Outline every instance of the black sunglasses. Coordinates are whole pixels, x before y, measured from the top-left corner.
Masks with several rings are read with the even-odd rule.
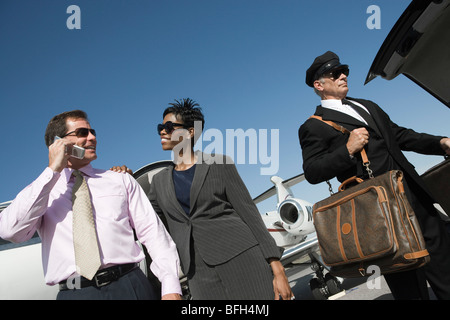
[[[168,134],[172,133],[175,129],[174,127],[176,126],[180,127],[189,128],[187,125],[178,123],[174,123],[170,121],[165,122],[167,123],[157,125],[157,131],[159,136],[160,134],[160,133],[163,129]]]
[[[91,134],[92,132],[92,135],[96,136],[96,132],[94,129],[84,128],[77,128],[77,129],[66,134],[61,137],[62,138],[63,138],[69,135],[74,134],[79,138],[83,138],[88,136],[90,131]]]
[[[336,69],[331,71],[325,74],[326,75],[334,79],[338,79],[341,75],[342,74],[343,74],[348,77],[349,73],[349,68],[338,68]]]

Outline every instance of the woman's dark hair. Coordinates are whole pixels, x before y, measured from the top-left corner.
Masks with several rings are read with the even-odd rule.
[[[201,128],[203,132],[203,130],[205,121],[204,116],[198,103],[189,98],[185,98],[180,101],[177,100],[173,103],[169,103],[170,107],[166,108],[163,114],[163,118],[168,114],[173,113],[177,119],[181,119],[184,124],[190,127],[194,127],[195,121],[201,121],[202,126]]]
[[[67,131],[66,122],[67,119],[84,119],[88,121],[87,115],[84,111],[80,110],[75,110],[71,111],[64,112],[53,117],[49,122],[46,129],[45,136],[45,142],[48,148],[54,141],[55,136],[61,136],[65,135]]]

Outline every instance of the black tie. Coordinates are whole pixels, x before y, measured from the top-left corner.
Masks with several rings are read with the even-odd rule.
[[[347,99],[343,99],[342,102],[343,104],[348,105],[352,108],[367,122],[368,126],[378,132],[378,128],[374,121],[372,117],[368,111],[367,111],[348,100]]]

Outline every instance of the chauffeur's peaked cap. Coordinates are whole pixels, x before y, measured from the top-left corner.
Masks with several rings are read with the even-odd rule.
[[[306,84],[311,87],[315,86],[314,85],[314,81],[318,79],[325,73],[330,70],[334,69],[341,66],[344,67],[348,67],[348,65],[344,65],[340,63],[339,57],[333,52],[327,50],[327,52],[315,58],[314,62],[312,64],[308,69],[306,73]]]

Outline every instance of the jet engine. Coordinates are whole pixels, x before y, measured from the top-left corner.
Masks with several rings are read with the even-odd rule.
[[[291,197],[289,197],[280,203],[278,207],[277,212],[279,216],[279,220],[283,228],[290,233],[297,236],[305,236],[315,231],[313,223],[312,212],[312,208],[310,204],[303,200]]]

